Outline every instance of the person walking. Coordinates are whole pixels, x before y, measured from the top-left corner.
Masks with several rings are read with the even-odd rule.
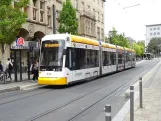
[[[3,78],[2,72],[3,74],[3,67],[1,63],[1,60],[0,63],[0,78],[1,82]]]
[[[3,73],[3,67],[1,63],[1,60],[0,63],[0,75],[2,71]]]
[[[33,75],[33,81],[35,81],[35,79],[38,80],[38,61],[36,60],[35,62],[31,64],[30,69],[30,70]]]
[[[9,77],[11,81],[12,80],[11,73],[12,73],[13,65],[9,57],[8,60],[6,63],[6,73],[8,73],[8,79]]]

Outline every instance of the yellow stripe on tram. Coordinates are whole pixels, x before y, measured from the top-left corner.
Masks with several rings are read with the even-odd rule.
[[[43,77],[39,77],[38,80],[38,84],[42,84],[53,85],[67,85],[67,78],[66,77],[58,78],[49,78]]]

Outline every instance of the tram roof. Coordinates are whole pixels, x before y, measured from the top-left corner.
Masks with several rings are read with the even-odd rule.
[[[132,49],[124,47],[126,51],[132,52]]]
[[[107,48],[116,49],[116,46],[108,43],[101,42],[102,47]]]
[[[92,45],[97,46],[99,45],[99,42],[98,41],[87,38],[74,35],[70,35],[72,43],[73,42],[79,43]]]
[[[120,50],[124,50],[124,47],[118,46],[116,47]]]
[[[69,38],[69,34],[48,34],[50,35],[45,35],[42,39],[42,41],[49,40],[65,40],[68,36]]]

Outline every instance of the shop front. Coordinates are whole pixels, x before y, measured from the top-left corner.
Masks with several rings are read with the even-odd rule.
[[[34,60],[35,60],[39,59],[39,55],[40,41],[37,40],[33,41],[25,41],[24,38],[20,37],[18,38],[17,38],[15,42],[14,41],[12,45],[11,46],[11,59],[13,63],[14,68],[13,70],[14,76],[14,80],[16,81],[29,80],[31,79],[31,75],[29,69],[30,71],[30,66]]]

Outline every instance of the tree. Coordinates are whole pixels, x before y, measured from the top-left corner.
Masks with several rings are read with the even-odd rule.
[[[137,56],[141,56],[141,52],[142,54],[140,46],[136,43],[134,42],[132,46],[132,49],[134,49],[136,53]]]
[[[147,47],[147,51],[152,53],[157,54],[159,51],[159,45],[161,45],[161,38],[159,37],[155,37],[157,38],[152,38],[150,41],[150,42]]]
[[[109,39],[111,44],[115,44],[123,47],[129,47],[129,42],[127,38],[126,39],[124,33],[122,34],[118,34],[115,28],[113,28],[112,31],[109,32]]]
[[[76,17],[76,10],[74,9],[70,0],[66,0],[66,2],[63,2],[63,7],[61,11],[60,10],[60,14],[58,18],[58,22],[60,23],[58,30],[59,33],[64,33],[68,32],[68,33],[76,35],[77,34],[78,26],[78,21]]]
[[[142,57],[145,51],[145,44],[144,40],[141,40],[136,43],[140,46],[141,53],[141,55]]]
[[[105,36],[105,43],[110,43],[110,42],[109,38]]]
[[[29,1],[30,0],[20,0],[14,3],[14,7],[13,8],[11,4],[13,0],[0,0],[0,43],[2,50],[2,61],[4,66],[4,60],[5,48],[8,44],[9,45],[14,42],[18,34],[20,29],[22,26],[22,24],[26,22],[26,14],[20,10],[24,7],[26,7]]]
[[[135,42],[132,43],[131,49],[134,49],[136,51],[136,55],[139,56],[143,56],[145,48],[145,46],[144,41],[138,41],[137,43]]]

